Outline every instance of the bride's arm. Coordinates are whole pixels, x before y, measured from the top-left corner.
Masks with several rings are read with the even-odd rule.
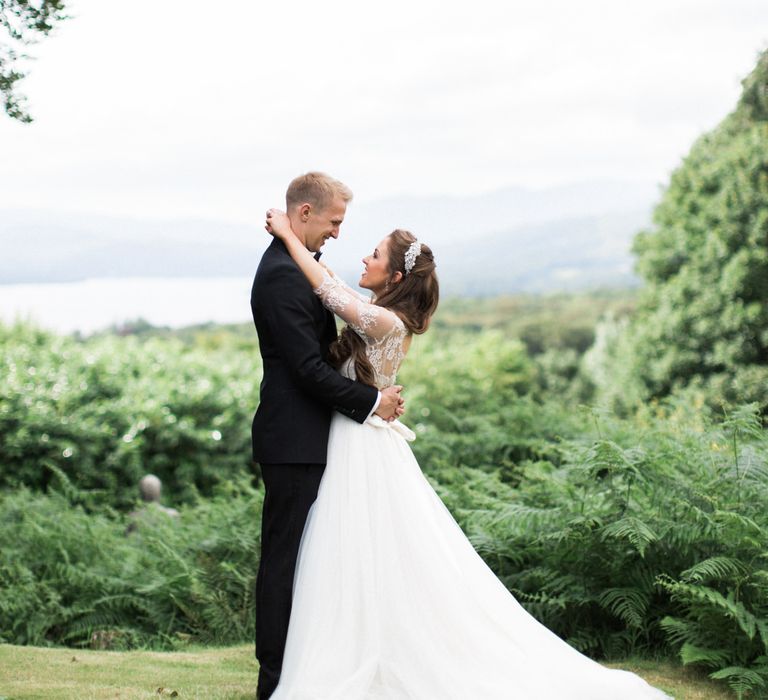
[[[365,303],[371,303],[371,298],[350,287],[343,279],[339,277],[327,266],[323,263],[318,263],[324,267],[331,277],[336,281],[347,291],[361,301]]]
[[[315,259],[313,255],[301,244],[296,250],[296,256],[292,250],[296,243],[289,243],[287,239],[292,237],[295,241],[299,241],[293,232],[287,215],[278,210],[270,209],[267,213],[267,221],[266,230],[282,240],[286,245],[290,253],[314,288],[316,285],[305,269],[301,259],[297,259],[297,255],[312,261],[306,263],[307,269],[312,270],[315,263],[325,270],[328,274],[351,294],[362,301],[369,304],[371,298],[355,290],[334,273],[328,265]],[[301,251],[309,253],[308,257],[303,255]]]
[[[269,233],[283,241],[289,253],[313,288],[320,286],[326,273],[324,266],[314,259],[314,256],[297,237],[291,228],[290,221],[285,213],[275,209],[268,210],[265,228]]]
[[[387,309],[370,303],[368,299],[357,294],[335,277],[321,264],[315,260],[314,256],[296,236],[292,230],[287,215],[275,209],[270,209],[267,214],[266,230],[283,241],[289,253],[309,282],[315,292],[320,298],[324,306],[348,323],[357,333],[373,338],[382,338],[396,328],[404,331],[404,324],[398,316]]]

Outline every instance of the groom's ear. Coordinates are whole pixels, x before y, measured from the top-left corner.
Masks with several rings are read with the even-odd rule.
[[[311,205],[308,203],[303,203],[298,209],[298,213],[300,220],[304,223],[306,223],[311,213]]]

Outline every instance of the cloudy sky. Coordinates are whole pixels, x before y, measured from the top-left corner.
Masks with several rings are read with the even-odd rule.
[[[70,20],[37,48],[30,76],[22,85],[36,121],[26,126],[0,116],[0,209],[27,208],[166,218],[202,217],[247,223],[267,205],[280,202],[287,180],[306,169],[325,169],[351,185],[359,201],[403,194],[473,194],[515,185],[537,188],[589,179],[615,178],[663,183],[698,134],[714,126],[735,104],[742,80],[768,42],[768,6],[764,0],[649,0],[627,3],[605,0],[481,0],[459,3],[430,0],[388,0],[384,3],[334,0],[206,3],[196,0],[73,0]]]

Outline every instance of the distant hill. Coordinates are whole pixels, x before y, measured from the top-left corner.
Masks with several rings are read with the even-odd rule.
[[[325,259],[352,283],[361,272],[360,258],[394,227],[407,228],[435,249],[443,291],[448,294],[486,295],[526,291],[636,285],[629,248],[635,232],[648,225],[658,190],[645,183],[596,182],[532,191],[516,188],[473,197],[404,197],[369,203],[351,204],[340,240],[325,244]],[[0,210],[0,284],[75,281],[90,278],[119,277],[210,277],[251,276],[269,240],[256,213],[254,226],[202,220],[157,221],[44,211]]]
[[[4,253],[0,259],[0,283],[76,281],[89,278],[122,277],[204,277],[239,276],[251,274],[266,243],[267,234],[256,227],[212,221],[157,221],[51,212],[25,211],[0,211],[0,240]]]
[[[439,264],[441,284],[449,293],[464,296],[485,296],[506,293],[564,290],[572,291],[605,287],[622,287],[635,286],[640,282],[632,272],[633,264],[630,248],[634,233],[648,225],[648,211],[638,211],[595,217],[586,217],[524,226],[476,237],[464,243],[452,242],[440,251],[442,260]]]

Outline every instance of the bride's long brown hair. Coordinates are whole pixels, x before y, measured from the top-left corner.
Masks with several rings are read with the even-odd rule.
[[[398,271],[403,275],[400,281],[392,284],[381,296],[371,302],[399,314],[410,334],[423,334],[428,328],[430,320],[437,307],[439,299],[439,287],[433,253],[429,247],[421,242],[421,252],[416,258],[412,269],[406,275],[405,266],[405,253],[416,238],[413,234],[406,230],[396,229],[388,237],[388,262],[387,269],[391,279]],[[373,369],[365,353],[365,344],[361,337],[347,325],[330,348],[330,360],[338,369],[349,357],[353,359],[357,380],[366,384],[375,385]]]

